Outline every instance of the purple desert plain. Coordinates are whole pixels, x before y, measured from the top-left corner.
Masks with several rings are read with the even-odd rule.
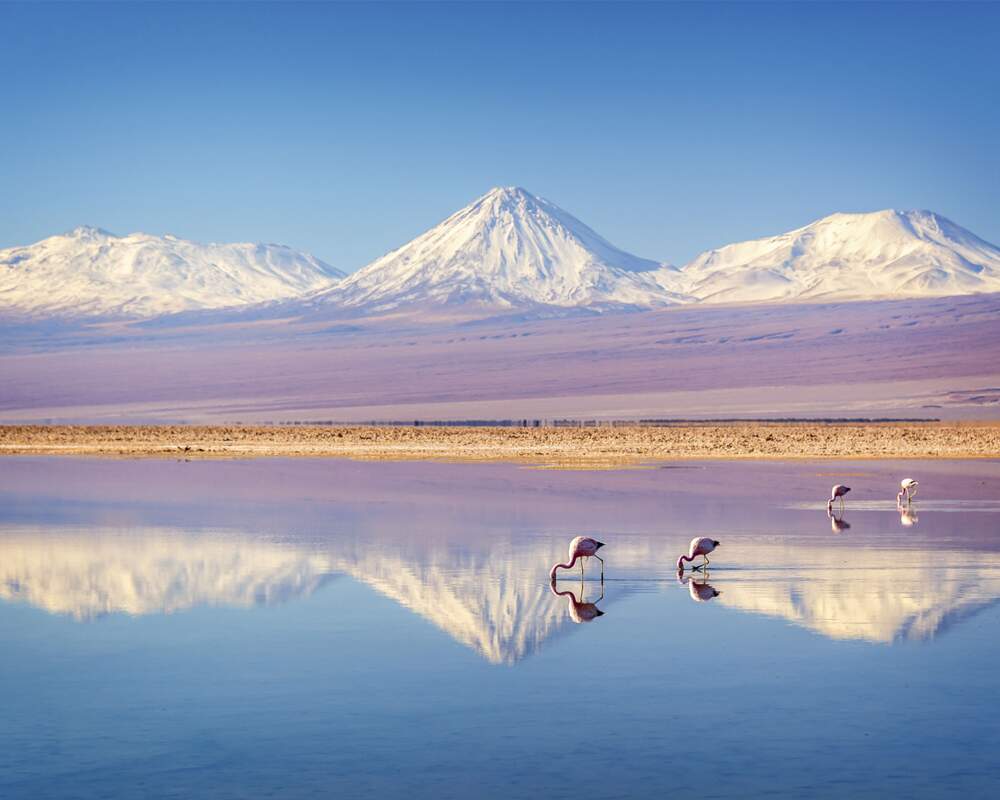
[[[70,333],[38,341],[10,340],[0,355],[0,419],[7,421],[346,421],[435,419],[720,417],[735,416],[895,416],[996,418],[1000,410],[1000,295],[845,303],[673,308],[646,312],[532,321],[493,320],[471,324],[395,324],[358,320],[350,324],[301,321],[251,322],[201,328],[149,327],[138,331]]]
[[[1000,414],[1000,250],[935,212],[891,210],[828,216],[791,232],[707,251],[682,268],[637,257],[621,250],[557,205],[517,187],[495,188],[424,233],[348,276],[306,254],[273,245],[210,245],[142,234],[119,236],[87,226],[23,247],[0,251],[0,421],[187,421],[191,422],[378,421],[588,418],[856,416],[986,417]]]

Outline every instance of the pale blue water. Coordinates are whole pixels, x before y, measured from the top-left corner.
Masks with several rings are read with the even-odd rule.
[[[683,468],[609,473],[553,473],[502,465],[392,464],[306,461],[192,462],[0,459],[0,794],[1,798],[520,797],[610,798],[688,793],[706,797],[989,797],[1000,791],[1000,463],[686,464]],[[596,562],[581,591],[603,613],[550,593],[547,570],[580,532],[607,541],[603,599]],[[706,586],[678,582],[672,561],[696,534],[721,539]],[[835,481],[855,486],[838,532],[822,502]],[[922,492],[904,516],[892,502],[899,477],[919,476]],[[560,580],[559,589],[581,595],[577,572]]]

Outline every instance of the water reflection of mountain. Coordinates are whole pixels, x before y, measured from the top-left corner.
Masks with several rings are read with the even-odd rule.
[[[64,532],[55,535],[49,531],[0,536],[0,600],[19,600],[55,614],[66,614],[83,621],[114,613],[137,615],[171,613],[205,605],[243,607],[276,604],[311,593],[330,577],[330,566],[327,558],[266,543],[251,543],[228,537],[144,530],[115,536]]]
[[[432,622],[456,640],[494,663],[514,663],[533,653],[573,621],[563,602],[549,593],[546,576],[553,549],[547,541],[518,546],[516,554],[502,547],[477,552],[445,546],[413,547],[362,540],[338,541],[332,552],[314,551],[239,537],[146,530],[111,536],[86,532],[50,531],[0,536],[0,600],[19,600],[50,612],[88,621],[114,612],[135,615],[170,613],[205,605],[243,607],[278,604],[311,593],[337,573],[349,575]]]
[[[546,641],[577,627],[572,608],[548,590],[547,567],[562,548],[550,540],[468,542],[461,545],[361,538],[337,539],[318,549],[235,536],[154,528],[103,535],[90,529],[32,529],[19,527],[0,533],[0,599],[25,602],[50,612],[87,620],[114,613],[138,615],[175,612],[200,606],[248,607],[277,604],[309,595],[337,574],[348,575],[421,616],[492,663],[514,663],[538,651]],[[835,544],[775,544],[729,539],[725,546],[725,561],[710,575],[713,604],[787,620],[833,638],[886,642],[929,639],[1000,598],[1000,554],[922,550],[918,547],[854,550],[838,536]],[[617,577],[610,600],[651,586],[649,577],[663,580],[657,588],[677,587],[671,564],[660,563],[653,540],[635,538],[615,544],[609,567]],[[709,599],[700,577],[685,589],[698,601]],[[580,591],[577,576],[559,581],[564,588]],[[585,592],[596,600],[600,587],[588,582]]]
[[[737,571],[712,573],[712,584],[722,591],[718,603],[752,613],[783,618],[834,639],[853,639],[884,643],[927,640],[943,633],[954,624],[994,604],[1000,599],[1000,555],[993,553],[920,549],[858,548],[819,546],[737,545],[730,549],[734,561],[752,566]]]

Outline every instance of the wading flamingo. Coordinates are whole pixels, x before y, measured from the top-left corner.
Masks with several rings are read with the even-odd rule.
[[[578,599],[575,593],[571,590],[557,591],[554,582],[549,589],[554,595],[567,598],[569,615],[573,622],[578,624],[591,621],[605,614],[596,604],[603,599],[603,584],[601,595],[594,603],[588,602],[584,599]],[[580,598],[584,598],[584,587],[581,579]]]
[[[714,551],[721,543],[708,537],[697,537],[691,540],[688,554],[680,556],[677,561],[677,570],[682,573],[684,569],[684,561],[692,562],[697,556],[701,556],[705,559],[703,564],[693,567],[694,570],[700,569],[709,564],[708,554]]]
[[[593,556],[601,562],[601,582],[604,578],[604,560],[596,553],[605,544],[590,537],[578,536],[571,541],[569,547],[569,561],[564,564],[554,564],[550,572],[550,582],[556,583],[556,570],[561,569],[571,569],[579,559],[584,559]],[[584,572],[584,562],[580,560],[581,580]]]
[[[839,484],[833,486],[831,490],[831,496],[827,508],[828,512],[832,510],[832,506],[835,500],[839,498],[841,511],[843,514],[844,506],[844,497],[852,488]]]
[[[918,484],[917,480],[910,478],[904,478],[900,484],[901,488],[899,493],[897,496],[897,502],[900,502],[905,495],[908,503],[915,496]]]

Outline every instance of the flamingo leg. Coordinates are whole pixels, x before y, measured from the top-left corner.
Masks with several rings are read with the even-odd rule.
[[[604,577],[604,561],[602,557],[598,556],[595,553],[595,558],[597,558],[601,563],[601,582],[603,585]]]
[[[704,561],[704,565],[706,566],[710,564],[710,562],[707,555],[705,555],[704,557],[703,555]]]
[[[581,572],[581,581],[583,580],[584,574],[584,563],[586,559],[586,557],[582,557],[580,560]]]

